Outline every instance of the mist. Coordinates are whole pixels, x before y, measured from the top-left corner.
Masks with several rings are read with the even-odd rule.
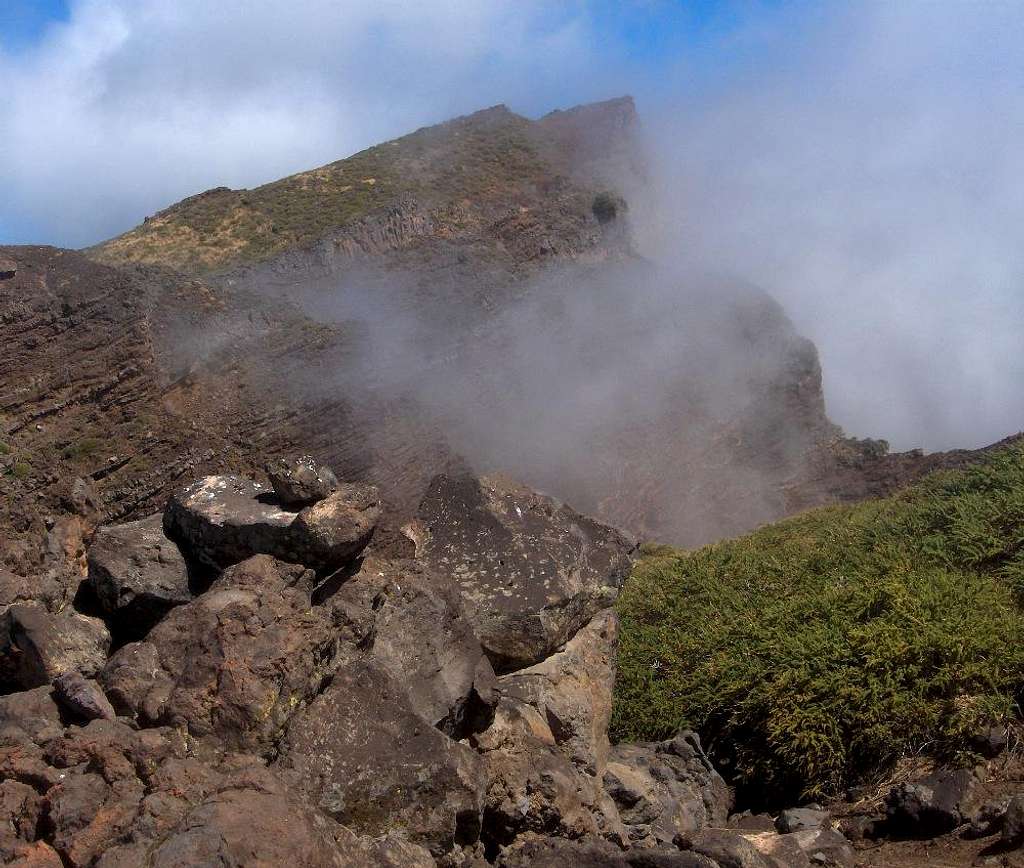
[[[709,80],[700,57],[683,62],[643,109],[660,200],[638,199],[638,238],[645,253],[659,259],[683,259],[748,279],[780,299],[796,326],[820,348],[829,415],[852,434],[887,438],[895,448],[936,450],[986,445],[1024,428],[1024,162],[1019,144],[1024,127],[1024,20],[1016,3],[909,3],[830,4],[817,9],[801,4],[777,15],[755,15],[731,39],[735,66],[719,79]]]

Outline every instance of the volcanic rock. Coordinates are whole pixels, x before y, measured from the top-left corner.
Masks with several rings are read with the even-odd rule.
[[[34,742],[41,743],[59,735],[63,730],[60,711],[53,697],[51,686],[47,685],[30,690],[17,692],[0,697],[0,731],[17,731]]]
[[[963,807],[978,780],[971,769],[953,770],[940,770],[919,781],[901,784],[893,788],[886,797],[887,833],[899,837],[922,838],[934,837],[950,831],[964,821]]]
[[[708,857],[721,868],[783,868],[773,857],[762,853],[748,840],[741,834],[720,829],[705,828],[686,840],[690,849],[695,853]],[[799,868],[796,864],[791,868]]]
[[[230,476],[209,476],[189,484],[175,492],[169,501],[163,517],[163,524],[168,537],[177,541],[185,550],[198,559],[216,566],[227,566],[260,553],[277,555],[292,552],[289,530],[296,513],[286,511],[268,497],[270,488],[262,484],[242,477]]]
[[[449,851],[458,844],[474,843],[479,836],[484,777],[482,763],[472,750],[450,739],[416,714],[402,687],[379,661],[357,657],[340,667],[326,690],[292,720],[280,749],[279,769],[317,808],[358,833],[374,836],[401,830],[411,841],[424,845],[436,856]]]
[[[626,835],[614,805],[603,792],[595,779],[578,771],[556,747],[554,738],[545,720],[533,707],[514,699],[503,698],[499,702],[492,725],[485,732],[472,736],[472,742],[486,762],[488,785],[485,800],[483,835],[489,843],[507,846],[522,834],[565,837],[570,839],[605,837],[621,845],[626,844]]]
[[[300,508],[317,502],[324,499],[339,488],[339,481],[331,469],[320,464],[309,455],[298,458],[278,460],[267,468],[268,477],[280,503],[289,508]]]
[[[609,606],[628,572],[635,543],[620,532],[581,515],[566,506],[501,477],[441,476],[434,479],[408,532],[417,544],[417,556],[437,572],[450,575],[461,591],[466,612],[496,670],[509,671],[539,662],[568,640],[600,610]]]
[[[1009,803],[1002,818],[1001,839],[1006,846],[1018,847],[1024,844],[1024,797],[1017,795]]]
[[[732,801],[732,794],[701,748],[698,736],[690,731],[682,731],[671,741],[643,744],[620,744],[613,747],[603,777],[604,787],[614,801],[633,841],[651,840],[664,843],[671,842],[681,835],[685,838],[708,826],[724,826]]]
[[[168,536],[178,542],[186,552],[204,563],[224,567],[258,554],[268,554],[291,563],[300,563],[316,569],[336,568],[355,557],[369,541],[380,516],[379,496],[373,486],[345,485],[326,499],[297,513],[282,508],[267,486],[239,476],[209,476],[181,488],[171,497],[164,515],[164,527]]]
[[[611,609],[598,614],[569,641],[563,649],[535,665],[501,677],[498,684],[501,692],[532,705],[545,719],[559,747],[572,762],[589,773],[600,777],[603,773],[609,750],[607,731],[611,717],[618,618]]]
[[[55,680],[54,687],[56,698],[76,717],[88,719],[114,719],[116,713],[100,687],[94,680],[84,678],[79,672],[67,672]]]
[[[782,811],[776,819],[775,826],[779,833],[790,833],[806,829],[817,829],[827,824],[829,820],[829,812],[807,808],[793,808]]]
[[[88,552],[88,579],[103,612],[110,618],[116,632],[126,639],[141,639],[171,608],[191,601],[188,567],[177,546],[164,536],[162,515],[157,514],[147,518],[125,524],[102,527],[96,533]]]
[[[295,560],[313,567],[337,567],[356,557],[368,544],[381,517],[379,493],[374,486],[359,484],[344,484],[326,498],[300,511],[293,524],[298,554]]]
[[[609,843],[589,841],[585,842],[535,836],[524,836],[524,838],[502,852],[496,864],[500,868],[587,868],[719,868],[718,864],[707,857],[696,853],[681,851],[675,848],[644,849],[625,852]]]
[[[148,723],[165,723],[186,728],[190,734],[230,748],[265,752],[273,746],[289,716],[315,695],[332,670],[337,644],[325,615],[311,608],[308,572],[298,566],[280,563],[267,556],[256,556],[225,571],[202,596],[171,611],[142,642],[125,645],[111,659],[99,679],[115,705]]]
[[[3,681],[27,689],[48,684],[67,671],[78,671],[92,676],[104,665],[110,646],[110,635],[102,621],[68,610],[55,615],[34,604],[20,603],[9,607],[0,618],[0,673]]]
[[[454,738],[487,723],[495,701],[495,675],[468,621],[463,616],[460,597],[450,583],[428,573],[417,561],[381,561],[370,557],[330,600],[336,623],[342,626],[342,636],[365,650],[386,667],[399,683],[406,685],[409,699],[416,713]]]

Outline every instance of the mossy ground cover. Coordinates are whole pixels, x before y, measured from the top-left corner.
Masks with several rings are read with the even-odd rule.
[[[691,553],[653,546],[640,561],[618,604],[622,622],[613,734],[620,739],[664,738],[684,724],[698,729],[749,800],[767,802],[799,796],[827,796],[890,767],[903,755],[925,752],[946,759],[969,749],[970,738],[987,725],[1017,718],[1024,684],[1024,446],[1020,443],[965,471],[938,474],[893,497],[852,506],[819,509]]]

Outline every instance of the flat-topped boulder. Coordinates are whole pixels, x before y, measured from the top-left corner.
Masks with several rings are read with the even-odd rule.
[[[258,554],[267,554],[282,560],[324,570],[338,567],[357,556],[370,540],[381,515],[378,491],[371,485],[343,484],[328,497],[299,511],[284,508],[270,486],[240,476],[223,475],[205,477],[181,488],[171,496],[163,520],[165,533],[197,561],[223,568]]]
[[[580,514],[565,505],[500,476],[476,478],[469,475],[441,476],[432,481],[414,522],[405,529],[417,546],[417,557],[458,586],[467,614],[496,670],[510,671],[539,662],[567,641],[600,610],[611,605],[630,569],[636,542],[619,531]]]
[[[162,515],[156,514],[140,520],[120,525],[103,526],[97,531],[88,552],[88,580],[104,614],[122,637],[133,640],[141,638],[171,609],[192,599],[187,565],[177,546],[164,535]]]

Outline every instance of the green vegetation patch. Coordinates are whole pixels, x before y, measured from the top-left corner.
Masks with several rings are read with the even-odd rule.
[[[62,456],[67,460],[76,461],[88,459],[95,455],[102,445],[102,441],[97,438],[87,437],[65,447],[62,451]]]
[[[1024,444],[1017,444],[969,470],[937,474],[893,497],[852,506],[820,509],[690,553],[661,547],[647,549],[618,603],[622,624],[613,735],[620,739],[654,739],[668,736],[684,725],[698,729],[749,800],[767,802],[797,796],[827,796],[891,766],[900,756],[923,751],[944,759],[968,748],[971,737],[986,726],[1018,716],[1024,679]]]

